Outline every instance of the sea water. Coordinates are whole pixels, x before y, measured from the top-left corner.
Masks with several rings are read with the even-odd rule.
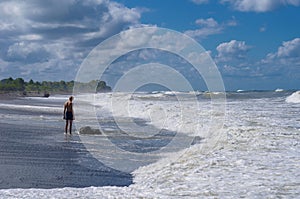
[[[151,126],[149,132],[158,129],[166,129],[171,132],[179,131],[189,137],[200,137],[200,141],[190,145],[181,150],[178,156],[166,153],[160,158],[148,164],[140,166],[130,172],[133,177],[133,182],[121,186],[113,183],[109,186],[101,185],[94,185],[79,188],[70,186],[45,189],[30,187],[26,189],[15,187],[0,190],[0,198],[186,198],[298,198],[300,194],[300,144],[300,101],[299,92],[278,90],[262,92],[231,92],[226,94],[225,112],[212,109],[210,97],[213,94],[200,92],[186,93],[165,92],[145,93],[118,93],[114,95],[110,93],[85,95],[86,103],[93,106],[95,111],[97,120],[102,121],[103,129],[116,128],[111,122],[112,118],[119,118],[120,124],[128,124],[127,120],[134,119],[135,123]],[[25,125],[30,120],[37,127],[44,126],[49,129],[62,125],[61,116],[62,105],[67,96],[57,96],[46,99],[32,99],[24,98],[13,101],[0,100],[0,117],[2,126],[14,124]],[[215,123],[211,121],[214,116],[221,116],[222,125],[214,129],[218,131],[218,139],[207,138],[208,134],[203,133],[208,131]],[[63,135],[53,134],[56,142],[67,142]],[[78,123],[88,123],[92,118],[84,120],[88,115],[78,118]],[[75,115],[79,109],[75,96],[74,104]],[[123,125],[124,130],[134,130],[129,126]],[[209,146],[214,145],[208,150],[204,150],[203,145]],[[126,99],[126,111],[124,111],[124,99]],[[113,175],[125,175],[121,172]],[[79,155],[73,158],[81,159]],[[180,94],[181,101],[177,100]],[[181,113],[185,114],[184,120]],[[76,134],[70,139],[75,139]]]

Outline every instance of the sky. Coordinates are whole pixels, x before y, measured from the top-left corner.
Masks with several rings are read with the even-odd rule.
[[[26,80],[47,81],[74,80],[82,62],[93,48],[106,39],[122,31],[138,27],[151,26],[171,29],[187,35],[194,39],[210,54],[222,76],[226,90],[273,90],[278,88],[287,89],[300,89],[300,0],[142,0],[117,0],[113,1],[105,0],[25,0],[0,0],[0,79],[11,77],[15,78],[20,77]],[[124,74],[126,67],[117,67],[105,81],[113,82],[114,74]],[[188,73],[191,68],[181,69],[183,73]],[[192,82],[196,84],[198,80],[192,78]]]

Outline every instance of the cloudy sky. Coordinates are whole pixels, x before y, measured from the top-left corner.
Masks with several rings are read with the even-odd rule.
[[[11,77],[21,77],[27,80],[32,79],[36,81],[51,80],[74,80],[79,67],[83,60],[94,47],[104,40],[121,31],[136,27],[147,26],[155,26],[175,30],[188,35],[201,44],[213,58],[222,76],[227,90],[245,89],[300,89],[300,0],[146,0],[120,0],[116,1],[102,0],[15,0],[0,0],[0,79]]]

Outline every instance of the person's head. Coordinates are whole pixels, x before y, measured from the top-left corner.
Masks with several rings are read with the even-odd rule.
[[[75,97],[71,96],[69,98],[70,101],[73,101],[73,98]]]

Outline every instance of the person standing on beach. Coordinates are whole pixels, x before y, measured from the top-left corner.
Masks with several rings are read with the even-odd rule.
[[[68,101],[65,102],[64,107],[64,114],[63,119],[67,120],[66,121],[65,130],[66,135],[67,133],[68,127],[69,125],[69,133],[72,134],[72,123],[75,118],[74,116],[73,105],[72,100],[73,102],[74,97],[72,96],[70,96]]]

